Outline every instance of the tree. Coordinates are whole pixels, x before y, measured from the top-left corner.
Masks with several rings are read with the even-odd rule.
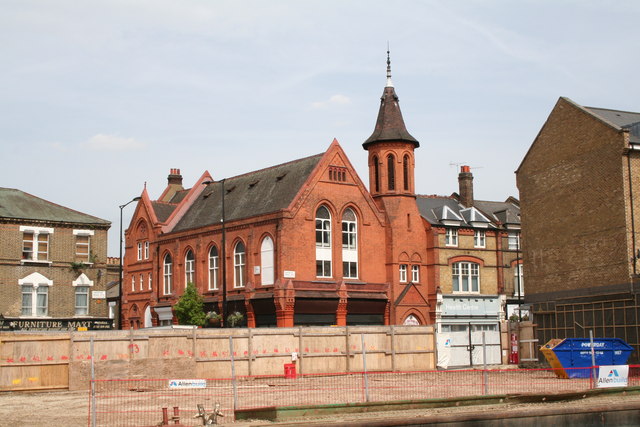
[[[194,284],[189,281],[184,292],[177,303],[175,304],[174,309],[179,322],[179,324],[188,325],[204,326],[206,321],[204,309],[204,304],[203,297],[198,292]]]

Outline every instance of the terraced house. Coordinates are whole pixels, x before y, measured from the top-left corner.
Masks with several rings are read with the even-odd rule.
[[[16,189],[0,188],[0,315],[0,327],[4,330],[25,330],[106,329],[113,327],[106,301],[106,283],[107,232],[110,226],[110,222],[53,203]]]
[[[144,189],[126,234],[123,318],[124,328],[169,324],[176,321],[172,308],[188,282],[193,282],[204,296],[208,310],[243,313],[249,327],[309,325],[394,324],[432,324],[450,314],[441,303],[444,294],[477,299],[482,295],[490,295],[494,304],[480,313],[467,313],[466,325],[477,315],[487,317],[496,329],[503,318],[506,301],[514,298],[513,271],[520,270],[516,248],[507,249],[510,239],[519,239],[519,220],[517,199],[494,203],[473,200],[470,181],[459,196],[439,198],[416,195],[414,152],[421,144],[407,131],[387,62],[387,77],[374,130],[363,146],[369,163],[368,189],[363,183],[336,139],[322,153],[230,178],[216,179],[207,171],[189,188],[183,187],[180,169],[171,169],[165,191],[154,201]]]

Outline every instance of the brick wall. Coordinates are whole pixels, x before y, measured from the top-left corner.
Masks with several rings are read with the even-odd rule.
[[[517,171],[517,182],[521,199],[524,263],[526,267],[526,294],[530,296],[539,293],[577,289],[628,281],[630,276],[625,207],[625,184],[622,170],[624,135],[569,101],[561,97]]]

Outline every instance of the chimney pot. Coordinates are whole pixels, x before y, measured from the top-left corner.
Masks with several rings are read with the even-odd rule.
[[[461,167],[461,171],[458,178],[459,184],[459,189],[460,203],[467,207],[472,207],[474,199],[473,190],[473,176],[470,171],[470,167],[466,165]]]
[[[461,172],[464,173],[470,173],[470,166],[466,165],[462,165],[464,166],[461,166]]]

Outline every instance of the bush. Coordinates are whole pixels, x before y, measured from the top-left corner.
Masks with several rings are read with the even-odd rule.
[[[198,292],[194,284],[190,282],[188,282],[185,291],[180,298],[174,307],[175,312],[180,325],[189,325],[204,326],[206,321],[206,316],[204,310],[204,302],[202,297]]]

